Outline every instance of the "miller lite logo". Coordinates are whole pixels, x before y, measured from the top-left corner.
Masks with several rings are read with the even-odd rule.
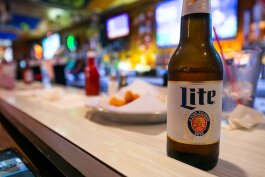
[[[180,106],[184,108],[189,110],[193,110],[197,108],[197,105],[211,105],[215,104],[215,100],[214,99],[216,95],[216,91],[214,90],[207,91],[203,88],[199,88],[195,89],[196,88],[191,88],[181,87],[182,97],[182,101]]]
[[[189,116],[188,121],[188,127],[191,133],[195,135],[196,136],[201,136],[205,135],[208,131],[210,126],[210,118],[208,114],[206,112],[202,111],[195,111]]]

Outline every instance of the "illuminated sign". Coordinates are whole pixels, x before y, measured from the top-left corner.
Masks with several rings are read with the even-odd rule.
[[[60,47],[60,38],[59,34],[56,33],[52,35],[45,38],[45,40],[44,38],[42,42],[43,50],[43,55],[44,59],[47,59],[48,60],[53,58],[56,52]]]
[[[107,35],[108,39],[114,39],[118,38],[123,37],[129,34],[129,19],[128,14],[122,14],[108,19],[106,22],[107,31]]]
[[[34,55],[36,59],[41,60],[43,56],[43,50],[41,45],[37,44],[36,43],[33,47],[34,51]]]
[[[71,51],[77,50],[76,49],[76,38],[72,35],[68,35],[70,36],[67,36],[66,42],[67,48]]]

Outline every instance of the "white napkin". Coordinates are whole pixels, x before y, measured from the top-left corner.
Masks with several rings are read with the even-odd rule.
[[[262,112],[256,111],[256,110],[246,106],[239,104],[231,114],[229,115],[228,119],[228,123],[227,125],[223,125],[222,124],[223,128],[230,129],[240,129],[244,128],[245,129],[249,129],[259,124],[264,124],[265,122],[264,116]]]
[[[123,96],[126,92],[127,91],[132,91],[134,93],[138,93],[136,94],[142,95],[147,94],[147,93],[152,95],[160,99],[161,95],[162,96],[160,88],[156,86],[154,86],[142,80],[138,80],[140,79],[134,81],[129,85],[127,86],[122,88],[118,91],[117,95],[121,95]]]
[[[31,96],[27,96],[27,98],[28,100],[36,102],[41,103],[55,107],[61,109],[70,109],[74,108],[81,107],[85,106],[86,100],[87,102],[87,98],[84,94],[76,93],[69,93],[64,90],[65,89],[54,87],[53,87],[49,89],[41,89],[32,91]]]
[[[69,109],[81,107],[84,107],[87,99],[85,95],[73,93],[69,93],[67,94],[63,94],[65,95],[61,97],[56,100],[50,100],[52,101],[46,100],[48,101],[44,102],[54,107],[61,109]]]
[[[52,101],[57,101],[63,98],[64,97],[66,93],[65,92],[62,88],[49,88],[51,89],[46,89],[41,91],[37,93],[36,92],[36,96],[42,99],[42,100],[49,101],[54,102]]]

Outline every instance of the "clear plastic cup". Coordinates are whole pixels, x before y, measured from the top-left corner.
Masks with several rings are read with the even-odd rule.
[[[223,101],[223,112],[224,116],[230,115],[228,114],[233,111],[238,104],[243,104],[250,107],[253,107],[258,79],[259,79],[262,64],[261,63],[261,51],[255,50],[244,50],[242,51],[230,51],[225,53],[225,57],[227,66],[224,71],[224,78]]]

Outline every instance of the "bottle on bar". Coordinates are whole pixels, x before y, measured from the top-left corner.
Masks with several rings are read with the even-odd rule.
[[[214,48],[211,41],[212,37],[212,30],[210,9],[211,9],[210,0],[184,0],[183,5],[181,23],[181,36],[179,45],[170,60],[168,68],[168,100],[167,123],[167,154],[171,157],[201,169],[205,170],[209,170],[215,167],[217,163],[219,154],[220,130],[221,122],[222,100],[223,74],[223,66],[220,57]]]
[[[99,73],[95,63],[95,53],[93,52],[88,52],[88,58],[87,63],[85,69],[85,91],[87,96],[95,96],[100,94],[100,82]]]
[[[23,71],[22,69],[22,74],[24,83],[29,84],[33,82],[34,81],[34,77],[33,72],[31,68],[28,60],[27,59],[23,61],[21,61],[25,63],[24,66],[25,64]]]
[[[126,74],[122,73],[120,76],[119,84],[119,88],[120,90],[123,86],[124,87],[128,85],[127,78]]]
[[[116,80],[116,75],[114,74],[110,74],[108,84],[108,95],[112,95],[117,92],[119,88],[119,84]]]

